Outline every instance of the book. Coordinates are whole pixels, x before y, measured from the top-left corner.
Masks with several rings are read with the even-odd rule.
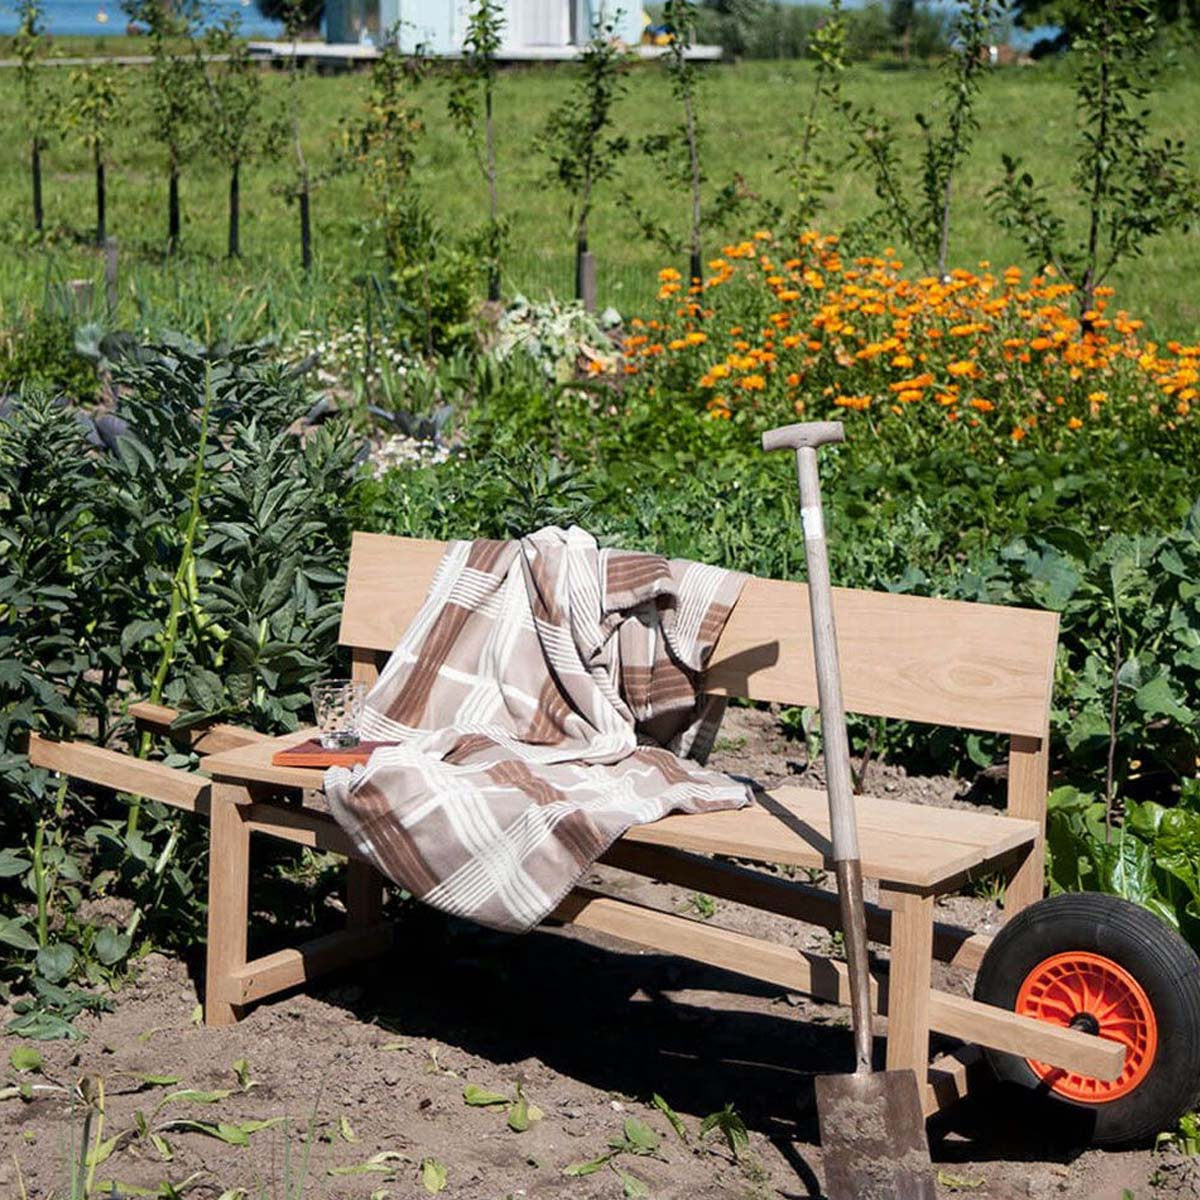
[[[349,766],[366,763],[375,748],[397,744],[392,742],[360,741],[357,746],[340,748],[327,748],[322,746],[318,738],[313,738],[275,752],[272,758],[272,765],[279,766],[318,769],[333,766]]]

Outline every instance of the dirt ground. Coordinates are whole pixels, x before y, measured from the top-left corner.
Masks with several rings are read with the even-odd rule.
[[[76,1081],[102,1077],[105,1091],[102,1145],[117,1138],[94,1172],[99,1194],[175,1196],[284,1199],[423,1198],[443,1184],[446,1198],[784,1198],[820,1196],[821,1163],[812,1090],[814,1072],[849,1069],[852,1054],[846,1013],[747,980],[568,929],[544,929],[522,938],[508,938],[413,907],[400,923],[395,950],[373,964],[256,1008],[235,1028],[209,1030],[196,1023],[198,963],[151,955],[111,1013],[79,1021],[90,1035],[83,1043],[30,1043],[45,1059],[40,1073],[17,1074],[6,1064],[17,1040],[3,1041],[6,1083],[31,1082],[33,1099],[0,1102],[0,1197],[69,1197],[69,1159],[77,1153],[85,1116]],[[985,1088],[930,1126],[941,1196],[1118,1200],[1200,1195],[1200,1168],[1173,1152],[1110,1153],[1075,1149],[1025,1112],[1021,1098]],[[771,782],[804,772],[803,754],[763,711],[731,710],[713,764]],[[829,947],[829,934],[718,900],[711,921],[809,948]],[[909,778],[895,768],[875,767],[867,790],[926,804],[970,804],[954,780]],[[600,868],[588,880],[663,909],[702,915],[689,893]],[[543,1115],[522,1133],[509,1129],[505,1105],[469,1106],[462,1095],[468,1084],[516,1099],[518,1089]],[[749,1128],[749,1146],[736,1159],[717,1131],[699,1139],[700,1120],[732,1103]],[[983,930],[996,925],[997,909],[986,897],[948,897],[943,916]],[[563,1170],[604,1156],[631,1119],[651,1127],[655,1140],[631,1125],[636,1143],[586,1175]],[[650,1101],[657,1092],[683,1119],[686,1143]],[[969,991],[969,977],[947,972],[941,985]]]

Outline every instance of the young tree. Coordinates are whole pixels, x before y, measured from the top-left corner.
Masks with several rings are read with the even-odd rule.
[[[830,179],[833,165],[828,155],[820,150],[820,139],[822,132],[821,107],[824,102],[836,108],[841,102],[840,82],[846,66],[846,28],[840,0],[831,0],[828,16],[809,38],[808,51],[816,66],[800,144],[795,154],[785,168],[792,183],[792,203],[784,218],[789,233],[796,237],[812,226],[822,203],[822,196],[830,190]]]
[[[194,147],[199,123],[198,105],[202,91],[202,67],[196,51],[196,36],[200,15],[199,0],[176,0],[170,5],[157,0],[126,0],[126,12],[147,30],[152,58],[148,104],[152,135],[163,148],[167,159],[168,188],[167,254],[174,254],[180,246],[181,220],[179,185],[183,165]]]
[[[297,52],[300,35],[305,30],[306,10],[303,0],[286,0],[285,17],[286,34],[292,44],[292,53],[288,65],[287,97],[278,140],[290,140],[295,157],[293,172],[289,180],[271,189],[291,203],[295,203],[298,210],[302,268],[306,273],[311,269],[313,258],[311,203],[313,192],[327,179],[342,169],[345,161],[341,151],[321,170],[314,170],[305,154],[302,135],[302,108],[300,90],[302,66]]]
[[[124,89],[122,80],[112,68],[95,65],[70,73],[70,90],[62,113],[66,124],[92,153],[95,181],[96,225],[95,245],[105,245],[107,228],[106,219],[107,203],[106,180],[107,154]]]
[[[1004,156],[1005,178],[992,192],[993,209],[1004,227],[1019,234],[1039,265],[1051,264],[1077,288],[1082,313],[1093,311],[1096,290],[1121,260],[1139,256],[1146,240],[1174,228],[1185,228],[1200,211],[1200,178],[1187,166],[1182,143],[1150,141],[1148,99],[1154,74],[1153,49],[1156,32],[1154,6],[1144,0],[1092,0],[1074,50],[1081,59],[1076,88],[1077,106],[1083,119],[1073,181],[1085,211],[1084,243],[1071,244],[1065,221],[1017,158]]]
[[[448,103],[451,119],[467,139],[486,184],[488,193],[488,220],[483,239],[488,276],[488,299],[495,302],[500,299],[500,265],[506,230],[499,213],[494,114],[494,96],[497,71],[496,53],[500,46],[505,22],[503,5],[497,0],[477,0],[469,15],[461,62],[452,77]]]
[[[419,141],[425,130],[421,110],[414,100],[414,91],[425,70],[425,60],[419,55],[410,55],[399,49],[398,31],[394,31],[372,65],[371,80],[364,118],[357,129],[358,161],[364,170],[371,204],[380,216],[389,263],[396,267],[405,256],[405,243],[412,200],[411,174]]]
[[[281,132],[279,125],[270,119],[264,108],[259,68],[251,58],[246,41],[240,36],[241,18],[236,12],[205,32],[203,43],[207,55],[204,76],[209,104],[205,115],[210,144],[229,170],[227,256],[232,259],[240,256],[240,188],[242,167],[256,157],[264,157],[270,153]]]
[[[588,287],[588,224],[597,185],[613,177],[621,157],[629,150],[626,136],[611,134],[614,106],[623,89],[623,78],[629,58],[616,41],[613,25],[596,25],[583,53],[577,83],[568,98],[550,114],[546,129],[546,140],[555,178],[571,196],[576,249],[576,299],[591,299]]]
[[[909,193],[889,120],[872,107],[864,108],[845,100],[841,106],[855,139],[851,157],[874,174],[876,195],[884,207],[878,216],[892,228],[898,228],[926,271],[936,268],[938,275],[947,273],[954,175],[969,153],[978,124],[974,110],[983,72],[987,69],[988,36],[997,14],[997,0],[963,0],[956,22],[954,51],[948,59],[944,90],[946,118],[939,131],[923,113],[915,117],[924,134],[920,195],[915,201]]]
[[[17,7],[19,26],[13,40],[15,53],[18,61],[18,74],[21,93],[21,117],[29,148],[33,222],[35,230],[40,234],[44,231],[44,215],[41,155],[48,143],[49,130],[54,126],[55,102],[47,83],[46,73],[41,64],[45,49],[42,5],[40,0],[18,0]]]

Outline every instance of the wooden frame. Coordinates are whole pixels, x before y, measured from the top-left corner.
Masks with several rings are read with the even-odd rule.
[[[1041,896],[1049,708],[1057,630],[1054,614],[840,589],[835,597],[846,702],[851,711],[1008,734],[1010,741],[1007,817],[865,799],[860,803],[866,873],[881,880],[880,904],[868,907],[868,936],[890,947],[890,962],[876,973],[876,1001],[890,1069],[911,1067],[928,1078],[924,1101],[930,1113],[965,1093],[969,1054],[928,1063],[930,1032],[1028,1056],[1080,1073],[1115,1079],[1123,1066],[1123,1048],[1076,1031],[1053,1027],[931,987],[933,961],[976,969],[990,939],[934,920],[934,899],[976,871],[998,871],[1008,879],[1007,912],[1015,911]],[[381,920],[383,881],[329,814],[297,802],[299,789],[320,787],[320,772],[270,764],[278,740],[222,723],[172,735],[173,710],[139,703],[130,708],[139,728],[189,745],[212,780],[88,745],[30,738],[32,763],[210,816],[209,926],[205,1007],[208,1024],[236,1022],[246,1005],[389,946],[390,930]],[[827,861],[822,794],[781,788],[745,811],[670,818],[632,830],[602,858],[609,865],[833,929],[840,924],[836,896],[726,859],[819,866]],[[580,888],[564,899],[552,918],[826,999],[847,1001],[842,963]],[[752,578],[732,615],[709,668],[709,691],[796,703],[816,703],[815,675],[804,585]],[[343,854],[348,859],[345,931],[254,960],[247,960],[248,884],[254,833]],[[354,677],[370,683],[423,599],[445,548],[443,543],[355,534],[340,636],[351,651]]]

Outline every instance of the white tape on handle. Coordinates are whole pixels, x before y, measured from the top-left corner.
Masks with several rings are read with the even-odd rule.
[[[825,534],[821,507],[816,506],[807,506],[802,508],[801,515],[805,541],[824,540]]]

